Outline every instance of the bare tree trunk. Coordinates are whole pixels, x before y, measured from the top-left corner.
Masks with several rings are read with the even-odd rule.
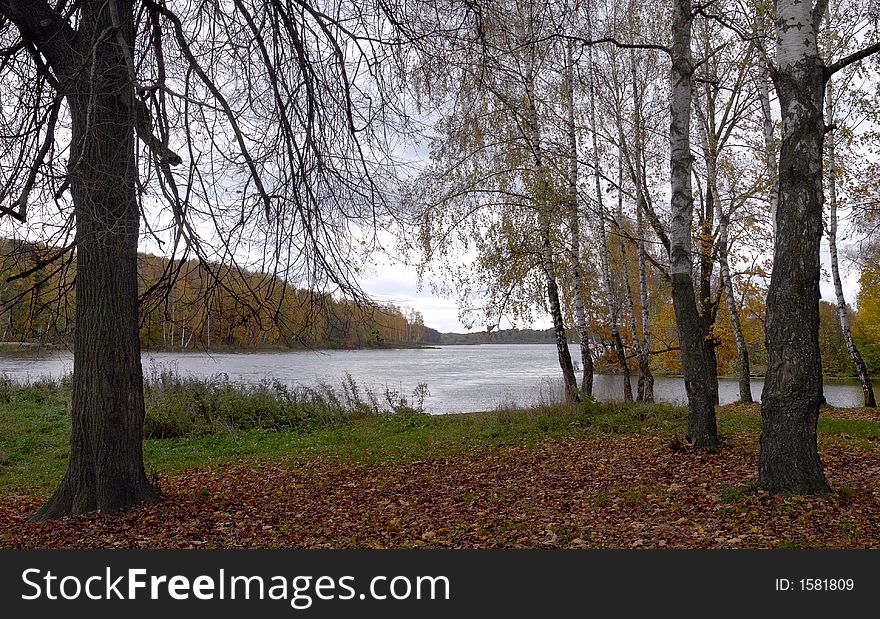
[[[650,300],[647,282],[646,251],[644,236],[646,232],[643,219],[643,197],[637,196],[638,255],[639,275],[639,284],[641,313],[642,341],[639,351],[639,379],[638,388],[640,400],[650,403],[654,402],[654,378],[650,368],[649,360],[650,342]]]
[[[712,331],[717,313],[717,305],[713,302],[712,293],[712,276],[714,269],[714,241],[713,237],[714,227],[715,203],[718,197],[714,187],[707,187],[704,200],[699,211],[699,255],[698,310],[702,318],[704,345],[704,351],[712,401],[715,406],[719,403],[718,388],[717,356],[715,351],[716,343]],[[709,107],[708,115],[714,119],[714,107],[711,100],[706,99]],[[694,107],[701,113],[699,104]]]
[[[84,3],[76,49],[80,58],[94,61],[93,77],[79,75],[79,87],[67,96],[72,122],[72,140],[70,170],[77,234],[76,321],[72,401],[72,433],[68,469],[59,487],[47,503],[31,519],[36,521],[97,510],[106,514],[160,499],[145,476],[142,452],[144,407],[138,324],[137,257],[139,214],[136,198],[136,166],[132,112],[133,88],[124,55],[131,53],[134,32],[132,1],[117,0],[114,12],[101,3]],[[118,28],[121,37],[105,36]],[[114,25],[112,13],[118,13],[119,24]]]
[[[529,130],[530,147],[533,161],[536,206],[539,210],[541,253],[541,266],[545,276],[548,307],[554,326],[554,334],[559,363],[562,370],[566,400],[570,402],[579,402],[580,398],[566,334],[557,280],[551,230],[550,205],[546,204],[547,196],[550,195],[543,158],[542,140],[538,114],[534,99],[534,68],[530,57],[526,69],[526,120]]]
[[[827,140],[829,206],[830,210],[827,234],[830,253],[832,277],[836,296],[838,320],[843,334],[847,349],[854,363],[864,394],[864,406],[872,408],[876,408],[876,403],[872,383],[864,361],[852,337],[846,303],[842,288],[836,239],[837,233],[836,155],[833,132]],[[833,92],[833,86],[829,78],[826,88],[825,119],[826,125],[834,127]]]
[[[580,220],[578,204],[578,166],[577,141],[574,111],[574,63],[573,50],[574,42],[571,38],[566,44],[566,117],[569,154],[568,186],[570,241],[570,248],[572,264],[574,307],[576,326],[580,339],[582,374],[581,390],[589,397],[593,394],[593,386],[594,370],[590,347],[590,336],[587,324],[583,296],[583,281],[581,265]]]
[[[639,375],[637,389],[638,401],[654,402],[653,386],[654,382],[649,363],[650,327],[650,306],[647,279],[644,213],[646,203],[644,184],[643,137],[641,109],[642,100],[639,88],[635,53],[632,49],[630,54],[634,105],[633,123],[634,127],[634,162],[633,181],[635,189],[637,230],[637,242],[640,308],[640,318],[642,333],[641,343],[638,347],[638,359]]]
[[[700,238],[699,283],[699,311],[702,318],[704,333],[704,346],[711,398],[714,405],[719,404],[718,385],[717,356],[715,351],[716,343],[712,331],[715,321],[717,307],[712,298],[712,275],[714,268],[713,251],[714,205],[718,196],[710,191],[706,196],[704,207],[701,212]]]
[[[715,449],[719,445],[713,399],[706,362],[703,319],[697,310],[692,271],[691,229],[693,216],[693,197],[691,181],[692,162],[690,148],[690,123],[693,82],[693,66],[690,47],[691,40],[692,8],[690,0],[674,0],[673,6],[671,91],[670,114],[671,185],[670,272],[674,307],[689,409],[688,438],[698,448]]]
[[[717,203],[719,222],[719,256],[720,272],[729,316],[737,350],[738,366],[739,400],[747,404],[752,402],[750,378],[750,361],[748,348],[742,330],[739,311],[728,263],[728,247],[727,216],[721,212],[720,203]]]
[[[605,291],[605,304],[609,319],[611,334],[623,380],[623,389],[624,399],[627,403],[632,401],[632,391],[626,354],[618,328],[618,310],[614,298],[613,288],[610,269],[605,221],[605,210],[601,184],[601,177],[598,146],[598,136],[595,106],[595,70],[592,47],[588,47],[590,119],[591,124],[595,190],[598,209],[596,220],[600,263]]]
[[[622,146],[618,158],[618,185],[621,189],[618,194],[616,218],[619,232],[618,237],[618,247],[620,254],[623,285],[623,291],[630,331],[630,340],[632,348],[638,356],[640,352],[640,346],[638,335],[628,262],[628,257],[622,228],[623,224],[623,155]],[[632,391],[629,376],[629,368],[627,364],[624,387],[631,395]],[[621,145],[624,144],[621,138]]]
[[[545,222],[542,226],[542,267],[545,275],[547,291],[548,304],[554,327],[554,334],[558,357],[563,376],[566,398],[570,402],[578,402],[580,399],[564,325],[554,263],[549,226],[549,218],[545,216]]]
[[[748,403],[752,402],[750,379],[750,363],[748,350],[742,330],[739,311],[728,263],[728,218],[723,212],[718,192],[717,173],[718,150],[716,141],[710,130],[708,118],[702,116],[701,121],[703,129],[701,133],[707,169],[707,186],[713,198],[716,216],[719,222],[718,242],[719,270],[737,351],[738,361],[739,401]],[[697,106],[698,113],[702,115],[699,106]]]
[[[816,34],[820,16],[814,16],[812,3],[799,0],[777,0],[777,68],[775,83],[781,106],[783,127],[779,163],[779,182],[774,261],[767,301],[766,334],[768,365],[761,406],[763,424],[759,452],[759,485],[770,492],[823,493],[830,491],[818,454],[817,433],[821,388],[821,364],[819,342],[819,244],[822,233],[823,173],[823,107],[825,70],[818,53]]]

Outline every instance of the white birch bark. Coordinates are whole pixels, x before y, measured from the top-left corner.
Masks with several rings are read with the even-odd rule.
[[[640,92],[634,50],[630,54],[634,104],[633,108],[634,140],[634,171],[633,178],[636,202],[637,242],[640,308],[640,319],[642,334],[638,349],[639,371],[638,387],[637,391],[639,400],[647,402],[654,402],[653,386],[655,382],[649,365],[650,340],[650,301],[647,280],[647,260],[645,238],[644,212],[646,200],[644,183],[643,136],[641,109],[642,101]]]
[[[604,300],[613,342],[624,379],[624,401],[632,401],[632,395],[628,375],[628,368],[618,326],[618,309],[615,301],[610,268],[605,220],[606,212],[601,183],[601,169],[599,157],[596,112],[595,64],[592,46],[588,46],[588,68],[590,125],[592,136],[593,176],[597,206],[596,221],[597,239],[599,246],[599,256],[604,288]],[[588,29],[588,38],[592,36],[591,18],[588,11],[587,17]]]
[[[843,291],[839,265],[839,261],[837,245],[838,209],[836,178],[836,152],[833,133],[829,133],[826,145],[828,164],[828,185],[829,223],[827,232],[830,254],[832,278],[836,297],[837,313],[839,323],[847,349],[853,362],[863,390],[865,406],[873,408],[876,404],[873,386],[864,361],[854,341],[851,330],[846,302]],[[825,119],[826,125],[834,126],[833,84],[829,78],[826,88]]]
[[[565,94],[567,144],[569,151],[568,187],[570,243],[570,250],[572,263],[573,299],[576,327],[580,338],[582,374],[581,389],[587,396],[591,396],[593,391],[593,365],[589,330],[587,325],[583,294],[584,285],[581,262],[580,220],[578,186],[578,163],[577,140],[574,110],[575,109],[574,96],[575,70],[573,48],[575,42],[571,39],[566,43]]]

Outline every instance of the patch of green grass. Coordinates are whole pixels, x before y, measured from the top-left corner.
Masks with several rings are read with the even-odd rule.
[[[850,520],[841,520],[834,525],[837,530],[842,536],[856,541],[862,537],[862,532],[861,527],[857,522]]]
[[[620,434],[652,434],[671,438],[685,434],[687,409],[665,404],[612,404],[550,405],[521,410],[506,409],[482,413],[432,416],[418,412],[418,396],[407,398],[388,393],[384,402],[360,389],[352,381],[340,391],[327,388],[308,397],[271,384],[245,387],[222,380],[209,381],[181,380],[170,376],[163,380],[152,377],[147,390],[147,421],[155,431],[145,442],[145,461],[148,472],[162,473],[194,467],[206,467],[242,460],[298,461],[315,457],[335,458],[350,462],[408,461],[453,455],[476,448],[530,443],[584,436],[599,437]],[[68,409],[69,389],[65,384],[45,382],[22,387],[0,378],[0,492],[46,492],[60,480],[66,465],[70,427]],[[855,441],[877,449],[880,422],[822,419],[820,441]],[[732,411],[718,416],[721,434],[747,433],[755,436],[761,427],[758,415]],[[628,496],[596,497],[597,505],[614,497],[634,505],[644,500],[645,491]],[[734,503],[745,488],[726,489],[724,502]],[[175,431],[157,432],[162,423],[174,425]]]
[[[880,449],[880,423],[866,420],[851,420],[820,417],[818,426],[820,447],[824,444],[836,441],[845,441],[861,448],[874,449]]]
[[[58,482],[66,464],[69,448],[70,420],[67,412],[68,404],[68,390],[63,384],[47,381],[41,381],[24,386],[16,385],[4,377],[0,377],[0,489],[14,488],[22,490],[41,489]]]
[[[725,486],[722,490],[720,499],[722,503],[733,504],[740,502],[744,497],[755,492],[757,489],[757,483],[748,484],[735,486]]]

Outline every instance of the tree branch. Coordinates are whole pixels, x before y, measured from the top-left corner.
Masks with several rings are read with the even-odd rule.
[[[68,74],[75,57],[73,43],[76,33],[65,18],[54,9],[44,0],[0,0],[0,13],[14,23],[25,40],[34,44],[46,58],[58,77]]]
[[[826,82],[834,74],[850,65],[860,61],[876,53],[880,52],[880,42],[879,42],[864,48],[847,56],[828,66],[824,70],[824,78]]]

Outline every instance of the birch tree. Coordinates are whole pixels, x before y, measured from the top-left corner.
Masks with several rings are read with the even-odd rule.
[[[723,295],[737,352],[737,367],[740,401],[752,402],[750,382],[750,362],[748,348],[741,325],[740,314],[730,263],[731,239],[729,232],[731,220],[741,214],[757,194],[765,175],[757,174],[751,179],[744,164],[749,163],[736,145],[750,128],[747,123],[763,93],[756,93],[749,79],[755,56],[755,43],[741,43],[713,19],[701,20],[699,32],[701,52],[705,58],[700,70],[701,86],[694,108],[699,121],[697,129],[705,174],[703,196],[701,268],[700,290],[702,314],[707,324],[707,338],[711,338],[720,300],[711,293],[712,271],[716,260],[718,265],[718,296]],[[719,169],[730,158],[737,171],[726,187],[722,187]],[[708,356],[707,364],[717,363],[714,354]]]
[[[602,174],[602,167],[599,146],[599,126],[596,111],[597,92],[596,87],[596,66],[592,44],[588,48],[589,117],[592,140],[592,158],[595,212],[595,223],[600,265],[604,287],[604,303],[614,349],[623,380],[623,391],[624,401],[632,401],[632,390],[628,363],[619,325],[619,305],[615,297],[611,269],[606,222],[609,218],[605,204]],[[592,18],[588,7],[587,20],[587,38],[592,40]]]
[[[670,127],[671,203],[671,223],[669,237],[669,270],[672,282],[673,301],[681,350],[681,360],[688,400],[688,440],[701,449],[717,449],[718,439],[713,397],[706,361],[703,318],[697,310],[693,279],[692,238],[693,202],[690,130],[694,69],[691,51],[691,39],[693,12],[690,0],[674,0],[672,18]]]
[[[819,243],[822,235],[824,114],[825,84],[836,72],[880,50],[880,43],[873,43],[826,66],[817,48],[819,31],[828,1],[776,0],[776,66],[772,71],[782,115],[782,136],[779,159],[778,202],[773,268],[767,297],[766,333],[768,368],[762,395],[762,422],[758,474],[761,487],[772,492],[824,493],[830,490],[817,453],[817,427],[821,397],[821,363],[818,338],[819,316]]]
[[[447,38],[437,41],[440,48],[433,52],[444,61],[425,68],[429,75],[424,88],[441,116],[434,147],[432,167],[424,173],[420,198],[427,206],[422,218],[422,236],[426,267],[445,261],[463,301],[472,294],[483,298],[481,306],[493,329],[502,317],[531,318],[536,303],[543,304],[551,318],[567,398],[574,402],[580,398],[567,338],[561,282],[573,271],[580,281],[575,290],[584,290],[580,261],[580,226],[577,220],[576,165],[570,116],[574,114],[570,74],[574,69],[564,46],[551,36],[560,32],[546,4],[524,1],[494,6],[490,12],[471,17],[459,40]],[[449,247],[456,243],[478,252],[472,268],[457,268]],[[586,331],[586,320],[580,326],[582,340]],[[589,333],[583,350],[589,355]],[[565,265],[574,265],[570,272],[563,272]]]
[[[833,78],[829,77],[826,85],[825,104],[825,124],[830,130],[826,138],[827,168],[827,196],[829,211],[827,234],[830,256],[831,272],[836,301],[838,321],[846,347],[857,373],[864,395],[864,406],[872,408],[876,407],[876,402],[872,382],[866,365],[852,335],[848,308],[844,294],[841,276],[837,237],[838,229],[838,190],[837,183],[838,169],[836,137],[841,131],[836,120],[835,107],[835,94]],[[828,50],[827,56],[831,58],[833,54],[831,23],[832,6],[829,0],[827,11],[825,29],[825,37]]]
[[[579,189],[579,178],[577,129],[575,121],[575,89],[576,79],[575,42],[572,37],[565,42],[564,108],[569,159],[568,178],[568,201],[570,244],[570,256],[572,268],[572,283],[575,323],[579,335],[582,373],[581,390],[587,397],[593,394],[593,375],[594,371],[590,341],[590,334],[587,323],[583,293],[585,284],[582,269],[581,215]],[[570,20],[574,21],[574,15],[569,15]]]

